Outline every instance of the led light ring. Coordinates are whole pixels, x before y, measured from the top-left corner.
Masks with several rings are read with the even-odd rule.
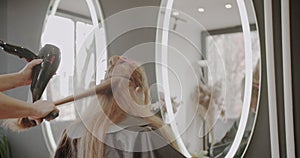
[[[46,121],[41,125],[42,127],[42,131],[46,145],[50,153],[50,155],[53,155],[57,147],[51,127],[50,123]],[[97,16],[96,9],[97,9],[96,6],[99,6],[99,13],[101,13],[101,8],[100,4],[98,2],[95,6],[92,1],[93,0],[86,0],[86,2],[88,6],[90,12],[93,25],[93,30],[100,25],[98,23],[99,20]],[[47,16],[52,15],[54,15],[56,11],[61,0],[52,0],[50,3],[50,7],[52,3],[53,4],[52,7],[50,14],[46,15],[44,26],[47,24]],[[99,34],[99,28],[98,30],[97,28],[95,37],[96,39],[96,48],[97,46],[97,41],[99,41],[98,37],[97,39],[97,34]],[[104,21],[103,15],[101,14],[100,15],[100,20],[103,21]],[[46,96],[43,96],[43,98],[44,100]],[[103,52],[106,53],[106,50]],[[104,41],[105,43],[106,45],[106,41]],[[104,27],[104,26],[105,25],[101,26]],[[48,9],[50,9],[49,7]]]

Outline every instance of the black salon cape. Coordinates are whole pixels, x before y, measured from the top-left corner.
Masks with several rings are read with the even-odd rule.
[[[166,143],[165,139],[161,136],[158,130],[154,130],[150,125],[137,118],[129,117],[116,126],[115,124],[107,130],[106,135],[106,140],[109,145],[105,145],[105,158],[168,158],[183,158],[184,156],[170,145]],[[79,144],[81,132],[82,132],[85,126],[81,123],[72,126],[66,130],[64,130],[59,143],[54,158],[77,158],[77,145]],[[124,149],[126,150],[119,150]]]

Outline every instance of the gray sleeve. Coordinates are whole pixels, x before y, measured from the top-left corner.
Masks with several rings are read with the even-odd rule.
[[[158,131],[150,130],[146,127],[134,127],[132,128],[107,135],[107,142],[105,148],[105,153],[106,157],[125,158],[162,158],[166,157],[179,158],[185,157],[166,142],[166,140],[160,135]]]

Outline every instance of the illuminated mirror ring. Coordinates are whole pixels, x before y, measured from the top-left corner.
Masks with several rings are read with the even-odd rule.
[[[252,91],[252,56],[251,39],[249,23],[248,17],[244,1],[238,1],[237,2],[239,11],[241,16],[243,35],[244,35],[245,53],[245,84],[243,104],[241,116],[240,120],[240,124],[238,127],[237,134],[229,151],[225,157],[233,157],[238,149],[244,133],[246,127],[249,112],[250,108],[250,104]],[[166,10],[165,11],[162,26],[163,24],[163,29],[161,39],[157,39],[162,41],[163,45],[169,45],[169,30],[170,26],[169,26],[172,13],[173,5],[173,0],[168,0],[165,5]],[[161,50],[159,50],[163,56],[160,57],[164,64],[168,65],[168,47],[161,47]],[[172,106],[169,99],[167,103],[168,114],[173,118]],[[163,71],[162,73],[163,79],[161,80],[167,81],[169,80],[167,71]],[[170,92],[167,91],[165,94],[165,98],[170,98]],[[169,90],[169,83],[163,85],[165,86],[164,89]],[[176,124],[174,124],[172,129],[177,130]]]
[[[83,41],[82,40],[89,32],[94,31],[95,37],[94,36],[95,43],[95,47],[99,48],[106,44],[104,28],[103,24],[100,29],[93,29],[99,27],[98,23],[103,21],[102,13],[98,0],[81,0],[77,1],[77,12],[75,13],[72,7],[71,8],[68,1],[60,0],[51,0],[49,4],[47,13],[44,22],[43,31],[41,39],[41,46],[48,43],[51,43],[59,47],[62,51],[62,61],[57,72],[50,81],[41,99],[52,100],[56,100],[73,94],[73,80],[69,80],[74,74],[73,67],[76,57],[76,50]],[[62,105],[60,108],[60,116],[54,120],[50,122],[45,121],[42,125],[42,130],[46,144],[51,156],[56,151],[56,143],[60,136],[60,132],[56,132],[63,129],[60,124],[65,124],[64,122],[72,121],[77,117],[75,110],[74,103],[70,103],[66,107]],[[106,58],[106,49],[105,53],[96,58]],[[99,78],[99,76],[95,76],[95,78]],[[55,124],[55,126],[51,126],[51,124]],[[104,63],[105,67],[106,63]]]

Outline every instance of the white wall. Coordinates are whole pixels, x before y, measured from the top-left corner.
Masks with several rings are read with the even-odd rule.
[[[199,67],[197,63],[201,58],[203,54],[201,51],[201,32],[203,27],[194,19],[188,15],[181,14],[178,16],[186,21],[179,20],[175,23],[173,15],[170,21],[168,40],[168,60],[167,66],[169,78],[170,96],[175,97],[177,101],[183,101],[179,108],[179,110],[175,115],[178,128],[181,135],[185,144],[190,152],[194,153],[201,150],[203,146],[203,141],[202,137],[198,137],[200,131],[200,136],[203,136],[202,129],[202,121],[196,111],[197,110],[195,104],[192,99],[192,96],[196,88],[199,77],[198,75]],[[158,84],[165,83],[162,79],[162,72],[158,70],[163,67],[158,66],[157,72]],[[158,55],[156,56],[160,61],[161,59],[160,53],[165,53],[158,50]],[[161,31],[158,35],[158,41],[161,41]],[[164,24],[162,23],[163,17],[160,17],[160,24]],[[159,16],[163,16],[166,14],[162,14]],[[176,26],[174,31],[174,25]],[[181,11],[180,9],[177,10]]]
[[[189,34],[191,35],[185,33],[186,30],[179,30],[180,27],[178,27],[178,32],[183,34],[186,39],[174,34],[169,34],[169,44],[170,48],[168,54],[168,60],[170,68],[177,74],[178,79],[173,75],[169,72],[170,78],[170,86],[171,96],[177,96],[177,98],[183,102],[177,115],[176,118],[178,125],[179,130],[184,133],[183,136],[184,141],[187,146],[189,151],[193,153],[199,151],[202,147],[202,138],[198,137],[199,131],[202,136],[202,121],[199,116],[196,112],[195,102],[191,99],[197,85],[198,80],[197,71],[199,70],[197,67],[197,61],[201,60],[201,55],[198,49],[200,49],[200,28],[196,28],[193,26],[182,26],[183,24],[178,26],[184,27],[188,30],[194,29],[194,34]],[[195,44],[194,46],[191,44]]]

